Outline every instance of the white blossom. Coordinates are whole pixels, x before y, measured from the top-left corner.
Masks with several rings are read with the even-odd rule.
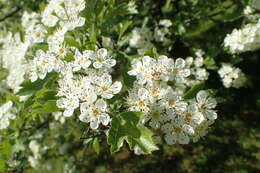
[[[223,85],[227,88],[234,87],[234,88],[238,88],[242,87],[245,83],[246,82],[246,78],[245,74],[241,71],[241,69],[234,67],[231,64],[223,63],[221,68],[218,70],[218,74],[220,75]]]
[[[248,24],[244,27],[241,29],[234,29],[231,34],[228,34],[224,40],[224,46],[227,47],[232,54],[237,54],[248,51],[253,51],[259,48],[260,48],[260,19],[257,24]]]
[[[96,101],[95,104],[89,106],[87,110],[86,108],[86,111],[82,112],[80,116],[79,117],[80,120],[87,123],[90,123],[90,127],[93,129],[97,129],[98,128],[100,123],[101,123],[105,126],[107,126],[110,121],[110,117],[107,113],[108,111],[107,104],[104,100],[100,99]]]
[[[97,94],[106,99],[111,99],[115,94],[119,93],[122,87],[122,86],[121,82],[117,81],[113,83],[112,82],[112,78],[109,74],[105,74],[101,76],[95,81],[95,83],[97,86]]]
[[[10,121],[14,119],[15,119],[16,115],[14,114],[18,111],[13,107],[13,102],[11,101],[9,101],[0,106],[0,130],[5,129],[10,125]]]

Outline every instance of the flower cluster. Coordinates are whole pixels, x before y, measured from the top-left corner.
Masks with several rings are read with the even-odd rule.
[[[151,40],[152,40],[152,33],[149,28],[145,27],[141,28],[137,28],[137,27],[132,30],[131,37],[129,41],[129,46],[132,48],[136,48],[138,53],[138,54],[143,55],[145,51],[149,48]]]
[[[240,29],[234,29],[231,34],[228,34],[224,40],[224,46],[228,48],[232,54],[236,54],[248,51],[253,51],[259,48],[260,48],[260,19],[257,24],[247,24],[244,28]]]
[[[77,27],[83,26],[85,22],[85,18],[79,16],[80,12],[85,9],[85,1],[83,0],[50,0],[48,4],[42,14],[42,22],[45,26],[52,27],[56,26],[58,23],[61,28],[63,28],[60,30],[72,30],[76,28]]]
[[[3,68],[7,69],[9,73],[7,77],[4,82],[6,83],[7,87],[13,89],[15,93],[16,92],[20,89],[20,84],[24,81],[24,77],[26,66],[24,57],[27,50],[28,45],[21,42],[19,34],[12,35],[10,32],[5,39],[2,49],[0,52],[0,59],[3,63]]]
[[[245,74],[241,71],[241,69],[234,67],[230,64],[226,63],[223,63],[221,68],[218,71],[218,73],[222,80],[223,85],[227,88],[231,87],[238,88],[242,87],[245,83],[246,82],[246,78]]]
[[[15,116],[16,110],[17,109],[13,108],[13,103],[12,101],[8,101],[8,102],[0,106],[0,130],[5,129],[10,125],[10,120],[15,119],[16,115]]]
[[[210,124],[212,124],[217,117],[216,111],[212,110],[216,107],[216,101],[208,95],[207,91],[200,91],[197,95],[196,100],[183,100],[184,93],[178,91],[181,90],[186,78],[190,75],[190,69],[187,68],[185,60],[180,58],[174,60],[162,55],[158,59],[154,59],[148,56],[141,57],[143,58],[135,59],[132,63],[132,69],[127,73],[137,77],[132,90],[130,90],[129,95],[126,100],[127,107],[131,111],[138,111],[143,112],[145,116],[142,122],[149,125],[153,129],[161,130],[165,134],[164,137],[168,144],[172,144],[176,143],[185,144],[189,143],[190,139],[196,142],[198,138],[205,135],[206,131]],[[172,86],[168,85],[173,82]]]
[[[30,35],[34,43],[38,43],[47,42],[48,46],[48,51],[38,50],[34,58],[29,64],[30,67],[29,72],[29,77],[31,81],[35,81],[39,78],[41,79],[45,78],[46,74],[52,71],[60,71],[65,68],[66,64],[64,57],[68,54],[70,50],[77,52],[72,48],[67,47],[64,43],[65,35],[68,31],[75,29],[75,28],[83,26],[85,22],[85,18],[79,16],[80,12],[85,8],[85,0],[51,0],[48,4],[40,17],[42,22],[44,25],[40,24],[35,26]],[[57,29],[50,35],[46,29],[48,27],[54,27],[55,25]]]
[[[29,156],[28,159],[29,162],[31,166],[35,168],[36,167],[40,165],[38,164],[40,164],[38,160],[41,156],[40,151],[41,147],[39,143],[35,140],[31,140],[29,144],[29,148],[33,154],[33,156]]]
[[[30,14],[26,12],[25,11],[22,17],[22,29],[23,27],[25,33],[23,42],[21,39],[21,35],[19,33],[13,34],[10,32],[8,32],[7,36],[2,40],[3,44],[2,48],[0,51],[0,59],[3,63],[3,68],[7,69],[8,71],[8,75],[5,81],[4,81],[9,88],[13,90],[14,94],[15,93],[19,91],[21,87],[20,86],[22,82],[26,79],[25,76],[29,68],[28,63],[25,57],[30,46],[32,46],[34,39],[35,34],[34,33],[37,29],[36,25],[39,21],[39,14],[35,13]]]
[[[112,80],[112,76],[110,75],[111,69],[117,62],[109,56],[106,49],[103,48],[96,51],[92,51],[88,50],[83,52],[82,55],[77,49],[74,56],[75,60],[71,62],[66,64],[66,68],[61,71],[62,77],[59,81],[58,96],[62,97],[57,102],[57,106],[66,110],[62,113],[65,117],[69,117],[73,115],[74,110],[80,107],[80,113],[79,119],[84,122],[89,123],[92,129],[97,129],[100,123],[107,126],[110,121],[110,118],[108,114],[109,108],[105,100],[110,99],[116,94],[120,92],[122,86],[121,82],[117,81],[113,83]],[[73,72],[81,71],[79,70],[83,70],[81,74],[74,74]]]
[[[155,27],[154,32],[154,37],[155,41],[159,42],[163,42],[165,44],[169,43],[171,41],[165,37],[167,36],[165,35],[170,34],[169,26],[170,27],[172,26],[172,22],[171,21],[167,19],[162,19],[164,20],[160,20],[158,26]]]
[[[58,96],[61,98],[57,100],[57,107],[64,109],[63,116],[65,117],[69,117],[73,115],[76,109],[80,108],[81,115],[80,113],[79,119],[84,122],[90,123],[90,127],[93,129],[97,129],[100,123],[107,126],[110,121],[109,110],[109,106],[105,100],[110,99],[116,94],[120,92],[122,86],[121,82],[112,82],[112,78],[110,74],[112,71],[112,67],[116,65],[116,60],[112,59],[107,50],[103,48],[96,50],[86,50],[82,51],[75,47],[69,46],[65,44],[66,33],[71,30],[84,25],[85,21],[85,18],[79,16],[80,12],[85,8],[85,0],[68,0],[64,1],[60,0],[51,0],[41,15],[41,20],[44,25],[38,25],[36,26],[32,35],[35,44],[45,42],[48,44],[48,50],[46,51],[40,49],[36,51],[34,58],[30,61],[29,78],[32,82],[36,81],[38,79],[44,79],[48,73],[54,71],[59,74],[58,89]],[[57,29],[54,32],[49,34],[45,27],[54,27],[55,25]],[[60,113],[56,113],[55,116],[62,122],[66,121],[60,117]],[[67,60],[66,57],[72,57],[72,60]]]
[[[193,57],[188,57],[185,59],[186,65],[186,67],[190,69],[191,73],[190,77],[184,80],[186,80],[185,85],[188,85],[186,86],[190,87],[200,82],[202,82],[208,80],[209,74],[209,73],[204,66],[204,57],[205,52],[200,49],[195,52],[195,58]]]
[[[170,41],[170,40],[166,37],[170,35],[170,29],[168,29],[172,26],[172,22],[170,20],[166,19],[161,19],[156,25],[154,29],[155,30],[150,30],[149,28],[144,26],[142,27],[137,27],[132,30],[129,41],[129,46],[132,48],[136,48],[139,55],[144,55],[145,51],[149,49],[152,45],[151,41],[155,40],[154,41],[162,43],[165,45],[171,42]]]

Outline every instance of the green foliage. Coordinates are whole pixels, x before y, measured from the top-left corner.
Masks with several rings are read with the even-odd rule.
[[[204,82],[200,83],[199,83],[195,85],[186,92],[184,96],[184,99],[190,99],[195,98],[197,93],[204,88],[205,84]]]
[[[92,146],[95,152],[98,154],[100,153],[100,144],[98,140],[98,138],[94,138]]]
[[[130,147],[132,151],[135,147],[139,147],[144,153],[148,154],[158,149],[154,144],[152,140],[152,132],[148,129],[139,123],[142,117],[142,113],[134,112],[126,112],[118,115],[113,118],[109,132],[108,137],[108,142],[111,146],[110,148],[111,152],[118,152],[119,150],[123,145],[124,141],[126,141]]]
[[[53,84],[51,83],[54,82],[58,75],[54,73],[52,73],[48,74],[44,79],[38,79],[38,80],[34,82],[28,81],[26,81],[22,84],[21,85],[22,87],[17,94],[19,95],[23,95],[34,94],[38,91],[46,87],[46,86],[49,87]]]

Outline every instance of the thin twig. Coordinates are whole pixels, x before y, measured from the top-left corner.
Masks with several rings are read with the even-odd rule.
[[[12,17],[13,16],[21,10],[21,7],[17,7],[16,9],[2,18],[1,17],[0,22],[2,22],[6,20],[8,18]]]

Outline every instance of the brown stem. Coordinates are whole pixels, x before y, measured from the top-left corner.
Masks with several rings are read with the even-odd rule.
[[[6,20],[8,18],[9,18],[13,16],[21,10],[21,7],[17,7],[16,9],[8,14],[2,18],[1,17],[0,22],[2,22]]]

